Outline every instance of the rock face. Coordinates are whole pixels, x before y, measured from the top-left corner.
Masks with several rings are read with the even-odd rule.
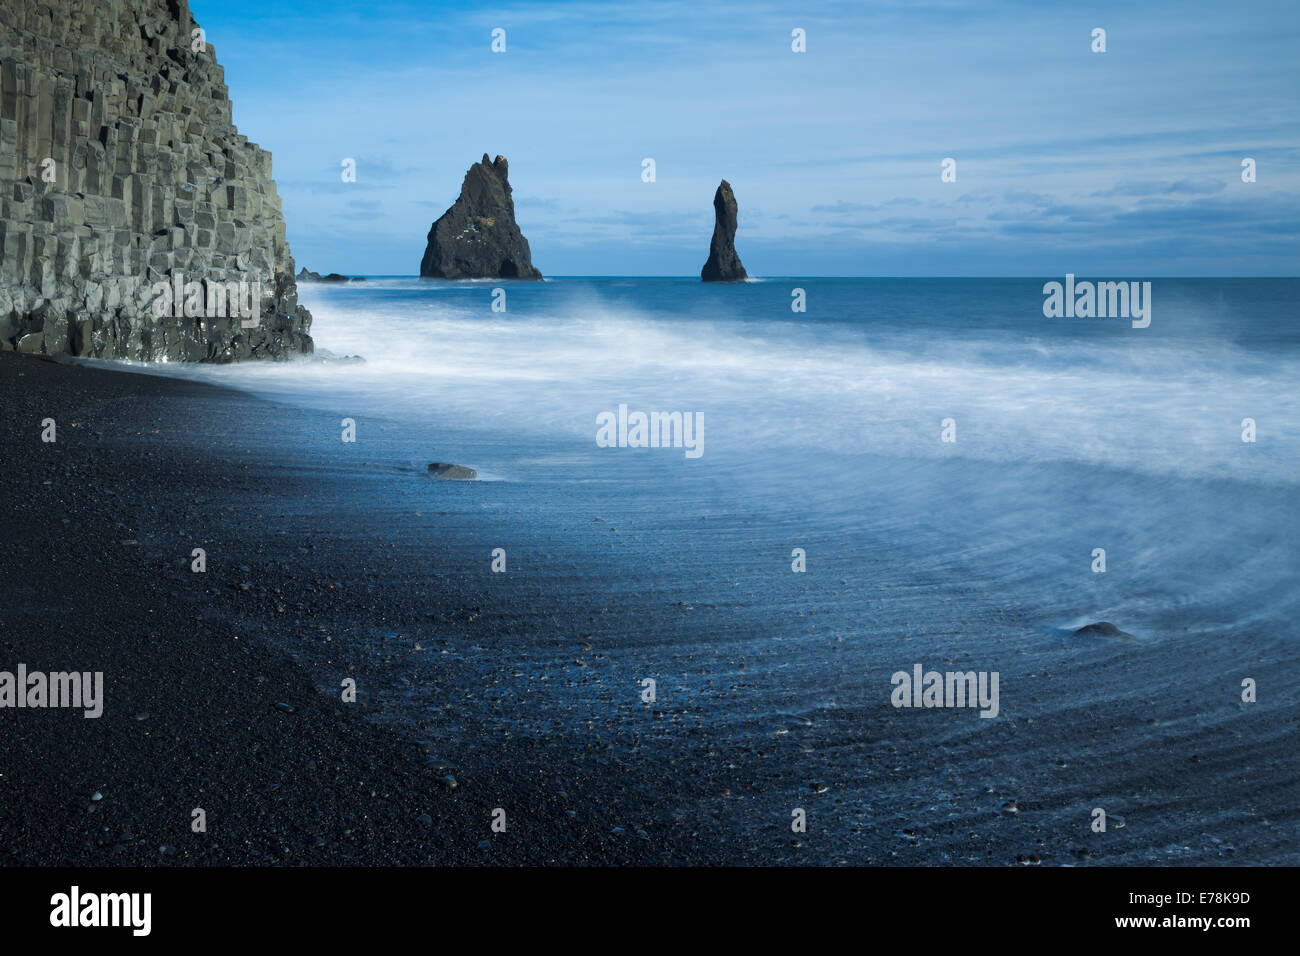
[[[715,225],[710,247],[709,257],[701,271],[702,280],[708,282],[745,280],[747,274],[734,248],[734,240],[738,222],[738,206],[731,187],[727,180],[722,180],[713,200],[715,212]]]
[[[471,166],[465,177],[459,198],[431,227],[425,252],[420,265],[420,277],[457,279],[476,278],[542,279],[542,274],[532,265],[529,245],[516,224],[506,157],[498,155],[492,163],[485,153],[481,161]]]
[[[311,353],[310,314],[298,304],[294,270],[268,153],[246,139],[232,124],[232,106],[213,47],[197,31],[186,0],[58,0],[48,3],[5,3],[0,11],[0,348],[43,353],[159,361],[226,361]]]

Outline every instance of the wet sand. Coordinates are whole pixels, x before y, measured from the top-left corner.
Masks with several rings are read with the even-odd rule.
[[[538,522],[550,491],[521,482],[442,482],[360,445],[340,448],[338,416],[276,405],[215,387],[0,354],[6,600],[0,623],[0,668],[104,670],[107,692],[102,719],[70,712],[0,710],[0,858],[9,863],[294,863],[1253,864],[1296,861],[1300,667],[1291,634],[1228,642],[1079,638],[1048,630],[974,581],[958,587],[941,574],[920,578],[883,548],[854,556],[874,588],[851,596],[840,571],[790,575],[786,528],[754,528],[744,510],[683,517],[675,527],[638,524],[635,490],[595,491],[551,525]],[[900,710],[889,706],[890,673],[915,661],[937,669],[1000,669],[1003,712],[991,721],[970,710]],[[677,574],[637,556],[670,547],[683,555]],[[1260,703],[1239,702],[1241,676],[1260,680]],[[1100,805],[1112,816],[1108,833],[1090,833],[1091,810]],[[817,554],[863,548],[858,542],[825,540]],[[190,832],[192,808],[207,810],[208,833]],[[40,420],[58,421],[58,442],[40,442]],[[491,550],[506,548],[508,572],[491,572]],[[190,571],[192,548],[207,550],[207,572]],[[339,700],[347,677],[357,680],[358,702]],[[793,810],[807,811],[808,832],[791,832]],[[645,678],[656,680],[656,701],[642,701]],[[505,811],[505,833],[490,829],[496,808]],[[851,599],[856,626],[837,624]]]

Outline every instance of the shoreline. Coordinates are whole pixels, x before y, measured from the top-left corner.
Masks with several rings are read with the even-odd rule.
[[[1284,862],[1293,859],[1295,757],[1286,744],[1295,701],[1272,694],[1246,719],[1229,679],[1243,664],[1231,642],[1198,638],[1181,654],[1177,636],[1126,644],[1044,633],[1040,617],[976,593],[974,578],[955,593],[941,565],[919,574],[892,534],[834,544],[855,563],[804,579],[761,557],[806,528],[783,521],[757,528],[741,511],[719,510],[668,482],[624,477],[589,488],[544,481],[440,482],[396,459],[394,447],[438,461],[457,441],[434,426],[398,442],[339,444],[339,415],[192,380],[0,354],[0,437],[6,448],[7,545],[0,558],[10,597],[0,614],[0,669],[104,671],[104,716],[87,721],[78,711],[0,710],[0,860],[10,865],[836,864],[1051,865]],[[891,708],[888,675],[902,663],[948,661],[980,659],[1002,674],[1000,717]],[[1280,636],[1247,635],[1253,658],[1277,682],[1297,666]],[[1241,805],[1241,747],[1268,779]],[[1089,836],[1088,811],[1102,804],[1128,826]],[[694,502],[671,523],[656,527],[649,504]],[[497,542],[510,549],[510,575],[491,574],[487,555]],[[658,678],[661,700],[649,707],[638,699],[643,676]],[[791,807],[807,809],[812,827],[792,835]],[[340,702],[341,680],[357,679],[357,702]],[[41,420],[56,419],[58,442],[41,443]],[[207,811],[208,833],[190,831],[193,808]],[[207,571],[190,570],[194,546],[206,548]],[[491,831],[495,809],[506,810],[507,832]],[[395,426],[367,417],[366,436]],[[840,590],[855,577],[871,590]]]
[[[779,828],[775,847],[737,846],[727,835],[737,824],[713,807],[704,821],[674,809],[678,794],[651,773],[626,773],[647,755],[640,731],[585,734],[578,728],[611,724],[613,687],[598,676],[600,702],[583,699],[587,654],[598,626],[584,601],[546,600],[537,631],[539,589],[501,589],[479,576],[479,538],[501,520],[455,500],[492,482],[438,482],[365,458],[340,465],[337,416],[271,401],[227,386],[11,353],[0,355],[0,435],[11,455],[0,489],[11,501],[0,568],[5,579],[27,581],[0,615],[0,660],[42,671],[104,671],[104,714],[93,721],[66,710],[0,709],[0,735],[10,742],[0,766],[0,863],[11,866],[182,865],[633,865],[813,862],[782,858]],[[555,735],[510,731],[510,714],[485,713],[502,700],[500,668],[530,667],[520,693],[545,692],[548,655],[572,672],[537,720],[557,723]],[[445,498],[423,514],[423,527],[385,524],[396,515],[372,511],[368,496],[391,488],[394,480]],[[703,743],[714,737],[691,718],[635,707],[632,716],[653,738],[680,731]],[[700,751],[679,772],[715,796],[730,793],[732,772]],[[389,703],[414,689],[435,699],[421,719]],[[341,703],[338,677],[357,675],[357,702]],[[194,543],[206,548],[207,572],[193,573],[190,554]],[[432,568],[406,567],[433,537]],[[40,422],[49,416],[57,422],[57,442],[42,444]],[[496,807],[509,808],[507,833],[489,828]],[[191,832],[193,809],[206,811],[207,834]],[[432,665],[414,667],[415,652],[427,652]],[[417,634],[395,654],[388,646]]]

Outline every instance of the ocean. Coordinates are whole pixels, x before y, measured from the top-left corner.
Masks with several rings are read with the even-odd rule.
[[[647,522],[746,514],[756,536],[778,525],[789,529],[771,559],[788,567],[791,548],[816,541],[809,564],[849,569],[859,547],[902,549],[922,567],[952,569],[955,584],[993,581],[1049,628],[1113,618],[1145,636],[1190,626],[1295,628],[1300,514],[1293,497],[1300,470],[1300,333],[1296,280],[1163,280],[1155,283],[1151,327],[1136,330],[1124,319],[1045,319],[1041,280],[778,279],[715,287],[690,279],[556,279],[536,284],[382,278],[343,285],[302,284],[318,348],[366,358],[365,365],[263,365],[168,368],[359,420],[361,446],[420,473],[435,458],[470,465],[487,479],[550,488],[560,513],[584,494],[626,489],[628,516]],[[630,411],[691,413],[704,423],[698,459],[681,449],[599,447],[597,416]],[[1105,575],[1090,571],[1097,546],[1108,554]],[[791,312],[794,289],[804,289],[807,312]],[[493,312],[493,288],[505,288],[505,312]],[[1242,442],[1246,418],[1255,421],[1256,441]],[[666,540],[649,551],[674,551]]]
[[[1116,318],[1046,318],[1042,279],[769,279],[715,286],[690,278],[557,278],[531,284],[370,276],[364,283],[299,285],[318,350],[366,361],[157,367],[150,370],[211,381],[320,413],[313,434],[285,434],[268,454],[296,454],[352,503],[358,536],[393,531],[409,574],[464,588],[473,609],[433,624],[356,618],[338,627],[378,662],[396,640],[442,641],[439,661],[391,667],[384,692],[371,691],[385,721],[438,732],[462,768],[495,739],[582,736],[573,775],[625,774],[638,782],[608,810],[617,831],[694,825],[718,861],[776,859],[792,845],[816,862],[1223,862],[1234,854],[1296,863],[1296,820],[1262,820],[1243,796],[1250,741],[1283,741],[1297,723],[1300,430],[1298,279],[1152,279],[1149,327]],[[1000,674],[998,713],[894,706],[894,674],[933,670]],[[680,413],[693,442],[629,448],[634,413]],[[476,468],[479,482],[436,482],[424,473],[435,460]],[[1270,783],[1294,789],[1297,761],[1266,748]],[[476,618],[493,618],[510,642],[491,647],[471,633]],[[818,815],[820,841],[787,826],[796,808]],[[703,766],[739,782],[695,785],[686,769]],[[1121,820],[1108,834],[1089,829],[1098,806]],[[314,519],[307,503],[284,526],[306,535]],[[1077,635],[1075,629],[1104,620],[1123,634]]]

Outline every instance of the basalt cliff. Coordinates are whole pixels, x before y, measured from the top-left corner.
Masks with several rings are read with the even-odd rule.
[[[7,0],[0,9],[0,348],[29,352],[160,361],[221,361],[284,357],[312,351],[309,314],[299,303],[279,195],[271,178],[271,155],[237,132],[222,67],[189,11],[187,0]]]
[[[492,162],[485,153],[481,161],[471,166],[465,177],[458,199],[432,226],[428,234],[426,250],[420,265],[420,277],[456,279],[481,278],[542,279],[542,274],[532,265],[529,245],[516,223],[506,157],[498,155]]]

